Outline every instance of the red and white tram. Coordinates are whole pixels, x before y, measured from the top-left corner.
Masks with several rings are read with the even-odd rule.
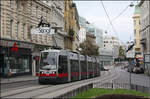
[[[39,84],[47,82],[52,83],[62,83],[74,81],[91,78],[94,77],[100,76],[100,67],[98,59],[94,57],[90,57],[85,55],[81,55],[81,54],[69,51],[63,50],[46,50],[41,52],[40,64],[40,68],[38,77],[39,77]]]

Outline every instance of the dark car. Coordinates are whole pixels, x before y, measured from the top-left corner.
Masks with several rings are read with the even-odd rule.
[[[140,67],[134,67],[133,72],[138,74],[139,73],[144,73],[144,69]]]

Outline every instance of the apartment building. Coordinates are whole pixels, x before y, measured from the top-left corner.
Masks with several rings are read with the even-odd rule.
[[[2,76],[7,76],[8,72],[11,72],[12,76],[13,75],[34,74],[39,69],[38,60],[34,60],[36,56],[38,58],[40,54],[40,50],[44,50],[46,48],[51,48],[52,46],[56,46],[56,45],[62,48],[64,48],[64,34],[65,36],[64,27],[64,13],[64,5],[63,7],[64,2],[52,2],[45,1],[49,3],[48,4],[42,1],[36,0],[2,0],[1,3],[1,27],[0,47],[2,50],[0,54],[0,58],[2,66],[0,68],[0,72]],[[55,31],[54,35],[45,34],[39,35],[41,34],[31,34],[31,29],[36,28],[41,20],[42,17],[45,22],[50,23],[50,26],[55,29]],[[19,47],[17,51],[11,51],[11,47],[12,48],[15,43],[15,47]]]
[[[75,2],[74,4],[72,0],[64,0],[64,7],[65,5],[64,14],[64,21],[65,31],[67,34],[65,37],[65,49],[68,49],[73,51],[77,51],[79,43],[79,31],[80,27],[79,24],[78,20],[79,22],[79,17],[78,12],[76,6]]]
[[[135,11],[133,16],[134,26],[134,43],[135,55],[137,55],[137,56],[141,54],[140,41],[140,9],[138,5],[135,6]]]

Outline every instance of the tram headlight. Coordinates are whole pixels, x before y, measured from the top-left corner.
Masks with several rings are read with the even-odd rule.
[[[44,72],[42,71],[40,71],[40,74],[44,74]]]
[[[56,74],[56,71],[53,71],[52,74]]]

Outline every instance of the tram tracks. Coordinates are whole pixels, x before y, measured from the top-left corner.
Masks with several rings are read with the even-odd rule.
[[[40,94],[42,95],[33,96],[35,97],[29,97],[31,98],[35,98],[33,99],[40,98],[54,98],[59,96],[63,94],[68,92],[69,91],[73,90],[80,87],[81,86],[87,85],[91,83],[96,83],[94,82],[89,82],[94,80],[92,78],[90,81],[86,81],[81,84],[81,83],[77,85],[77,84],[65,86],[62,90],[61,88],[55,89],[55,91],[50,92],[43,94],[45,95]],[[116,78],[118,74],[119,73],[116,73],[106,78],[100,79],[101,80],[107,82],[110,80],[110,81],[113,80],[114,76]],[[107,73],[110,74],[110,73],[111,72]],[[94,79],[96,79],[95,77]]]
[[[12,83],[8,83],[4,84],[6,83],[2,84],[1,83],[1,87],[0,92],[3,93],[1,92],[6,92],[12,90],[20,89],[29,87],[34,86],[38,86],[38,81],[36,80],[30,80],[32,81],[18,82]]]
[[[52,86],[54,85],[42,85],[37,87],[27,88],[25,89],[27,90],[19,90],[16,92],[10,92],[6,94],[6,93],[4,94],[3,92],[1,96],[5,98],[10,98],[14,97],[12,98],[16,97],[14,98],[19,97],[30,98],[34,98],[38,97],[37,98],[42,96],[45,95],[55,92],[59,90],[63,90],[63,89],[71,87],[77,85],[86,84],[91,82],[91,81],[99,79],[101,81],[110,79],[116,76],[117,75],[119,74],[114,73],[114,75],[112,71],[107,71],[109,72],[104,72],[104,75],[103,75],[99,77],[88,79],[82,81],[78,81],[70,83],[58,85]]]

